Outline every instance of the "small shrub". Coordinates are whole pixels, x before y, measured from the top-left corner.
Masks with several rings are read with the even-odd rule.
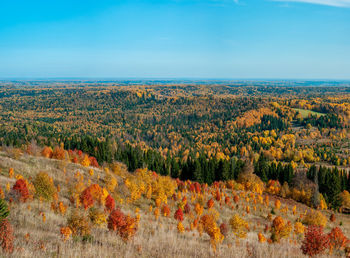
[[[179,221],[183,221],[184,217],[183,219],[183,213],[182,209],[178,208],[180,209],[177,209],[174,215],[174,218]]]
[[[319,226],[311,225],[307,227],[307,232],[305,233],[305,237],[302,243],[301,247],[302,253],[311,257],[316,255],[321,254],[328,248],[329,240],[328,236],[327,235],[323,233],[323,227]]]
[[[189,214],[191,210],[190,206],[187,202],[184,207],[184,212],[185,214]]]
[[[209,215],[203,215],[200,220],[200,224],[197,229],[201,232],[201,230],[203,230],[208,234],[210,238],[210,242],[212,247],[215,252],[217,244],[222,242],[224,238],[223,234],[220,231],[220,229],[217,225],[213,216]]]
[[[290,222],[289,222],[286,224],[281,216],[277,216],[273,221],[271,228],[271,240],[274,242],[278,242],[283,238],[287,238],[291,232],[292,231],[292,227]]]
[[[228,233],[228,231],[229,229],[227,224],[226,223],[222,223],[220,226],[220,231],[222,235],[226,237]]]
[[[39,172],[36,176],[33,183],[36,191],[36,196],[45,200],[48,201],[52,200],[57,191],[57,189],[54,185],[52,178],[45,172]]]
[[[335,214],[331,214],[330,219],[331,222],[335,222],[336,221],[336,217]]]
[[[89,188],[86,188],[80,195],[80,201],[83,205],[85,210],[86,210],[91,207],[93,206],[94,202],[94,200],[91,193]]]
[[[18,179],[12,189],[15,193],[17,195],[18,195],[20,201],[25,202],[30,198],[29,192],[26,181],[23,179]]]
[[[42,156],[48,158],[52,158],[53,154],[53,151],[51,147],[46,147],[48,146],[44,147],[41,153]]]
[[[168,205],[164,204],[162,207],[162,211],[161,209],[163,216],[168,217],[170,214],[170,209]]]
[[[258,239],[260,243],[266,242],[266,238],[265,237],[262,233],[258,233]]]
[[[337,251],[345,249],[345,248],[349,243],[350,242],[348,238],[344,235],[342,231],[339,227],[334,227],[328,235],[329,241],[329,246],[331,254],[335,249]]]
[[[230,219],[229,223],[233,231],[233,232],[236,236],[237,237],[241,238],[245,238],[247,234],[248,226],[248,222],[247,222],[243,219],[239,217],[240,216],[236,214]]]
[[[95,208],[91,208],[89,211],[89,217],[91,222],[95,225],[101,226],[107,222],[106,215],[101,211]]]
[[[115,202],[114,198],[110,195],[109,194],[106,198],[105,203],[105,207],[108,212],[112,212],[114,210],[115,206]]]
[[[213,199],[209,199],[211,200],[208,200],[207,205],[208,209],[210,209],[214,206],[214,202]]]
[[[68,227],[72,230],[73,237],[74,236],[81,236],[90,235],[91,230],[91,226],[87,217],[75,210],[68,219],[67,222]]]
[[[120,209],[116,209],[110,213],[108,220],[108,226],[109,230],[114,231],[116,231],[121,238],[125,241],[129,240],[131,238],[135,235],[136,232],[138,227],[136,218],[133,218],[129,216],[123,214],[123,213]]]
[[[181,221],[179,221],[177,225],[177,229],[179,233],[183,233],[185,230],[183,225]]]
[[[325,227],[327,222],[327,218],[319,211],[313,210],[309,210],[303,220],[303,223],[307,225],[312,225]]]
[[[12,253],[13,251],[13,244],[14,238],[13,233],[13,229],[11,225],[8,221],[7,219],[3,219],[0,223],[0,244],[4,252],[8,253]]]

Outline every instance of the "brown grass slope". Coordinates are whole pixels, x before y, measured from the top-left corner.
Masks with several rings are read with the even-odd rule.
[[[177,223],[174,219],[161,216],[156,221],[153,214],[148,212],[149,200],[142,199],[133,204],[125,204],[121,206],[125,213],[134,214],[135,208],[139,206],[141,218],[138,231],[133,239],[126,243],[114,233],[109,232],[106,227],[96,227],[92,229],[93,240],[89,242],[76,241],[73,239],[63,242],[60,235],[60,228],[66,225],[67,217],[71,211],[70,207],[65,216],[54,213],[50,208],[50,203],[41,202],[36,199],[28,203],[20,203],[12,204],[9,219],[14,228],[15,234],[15,251],[10,255],[0,252],[0,257],[146,257],[272,257],[304,257],[300,250],[300,244],[290,244],[287,240],[277,244],[259,243],[257,233],[263,232],[264,225],[272,223],[266,218],[273,205],[274,197],[270,196],[270,207],[262,208],[253,214],[246,214],[243,208],[232,210],[227,207],[220,207],[216,202],[215,207],[220,213],[220,221],[228,222],[229,218],[237,212],[251,224],[262,225],[251,227],[246,239],[237,241],[231,231],[222,243],[218,246],[215,254],[210,247],[209,238],[205,233],[201,238],[196,231],[188,231],[182,234],[178,233],[176,227]],[[7,177],[8,170],[11,166],[17,174],[21,174],[24,178],[34,177],[40,171],[48,172],[56,184],[61,186],[60,199],[69,204],[68,191],[62,175],[64,167],[69,174],[78,171],[88,178],[88,168],[76,164],[24,154],[14,158],[8,152],[0,151],[0,187],[5,190],[8,181],[12,186],[16,181]],[[338,214],[336,223],[327,222],[327,229],[336,226],[342,221],[342,230],[348,237],[350,232],[350,220],[348,216]],[[308,207],[290,200],[282,200],[282,207],[287,205],[290,211],[295,204],[301,212]],[[123,178],[118,177],[119,188],[123,188]],[[94,173],[103,175],[103,170],[94,168]],[[293,222],[295,218],[285,214],[284,218]],[[42,220],[41,212],[46,214],[46,222]],[[323,212],[329,218],[330,212]],[[172,209],[171,216],[172,218],[175,210]]]

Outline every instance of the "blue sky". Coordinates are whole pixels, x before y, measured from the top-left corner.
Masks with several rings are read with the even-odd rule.
[[[265,78],[350,79],[350,0],[296,0],[292,1],[254,0],[100,0],[21,0],[0,0],[0,77],[101,77],[128,78],[132,77],[153,78]]]

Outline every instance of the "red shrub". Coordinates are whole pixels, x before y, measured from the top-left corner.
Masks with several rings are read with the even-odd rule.
[[[85,209],[86,210],[92,206],[93,206],[94,202],[94,200],[90,192],[90,190],[91,189],[87,188],[80,194],[80,201],[83,205]]]
[[[333,250],[340,250],[345,249],[345,248],[349,243],[350,242],[339,227],[334,227],[328,235],[329,241],[329,247],[332,253]]]
[[[163,215],[163,216],[168,217],[170,214],[170,209],[168,205],[164,204],[161,211]]]
[[[330,219],[331,222],[335,222],[336,218],[335,214],[331,214]]]
[[[182,192],[183,191],[185,190],[185,183],[183,181],[177,180],[178,190]]]
[[[91,156],[90,158],[89,156],[90,164],[91,166],[96,167],[97,167],[98,169],[99,165],[96,159],[96,158]]]
[[[223,223],[220,225],[220,230],[221,234],[225,236],[226,238],[229,229],[228,228],[227,224]]]
[[[109,212],[112,212],[114,210],[115,206],[115,202],[114,198],[110,195],[109,194],[106,198],[105,203],[106,210]]]
[[[176,211],[174,215],[174,218],[179,221],[183,221],[184,217],[183,219],[183,212],[181,208],[180,208],[177,210]]]
[[[301,249],[303,253],[303,254],[307,255],[311,257],[316,255],[318,254],[322,254],[328,246],[329,242],[329,239],[327,235],[323,233],[323,227],[319,226],[311,225],[307,227],[307,232],[305,233],[305,237],[302,243]]]
[[[29,197],[29,191],[25,180],[23,179],[18,179],[15,184],[12,189],[13,189],[15,193],[19,195],[19,197],[22,202],[26,202],[26,201]]]
[[[184,207],[184,212],[185,214],[189,214],[191,210],[190,206],[187,202],[186,205]]]
[[[221,199],[221,196],[219,191],[217,190],[215,195],[215,199],[218,201],[222,200]]]
[[[0,223],[0,244],[4,252],[11,253],[13,252],[13,242],[14,238],[13,233],[13,229],[11,225],[8,221],[7,219],[3,219]]]
[[[119,209],[114,209],[109,216],[108,221],[108,228],[112,231],[117,231],[118,235],[125,241],[129,240],[136,233],[137,229],[137,221],[136,219],[129,216],[124,215],[122,211]]]
[[[199,193],[201,192],[201,185],[197,182],[193,182],[195,183],[191,183],[189,188],[190,190],[190,192],[194,192]]]

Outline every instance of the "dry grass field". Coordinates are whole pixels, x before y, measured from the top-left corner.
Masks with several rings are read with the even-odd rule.
[[[152,200],[142,197],[134,202],[130,203],[125,202],[116,204],[127,214],[135,214],[135,210],[139,209],[140,220],[135,236],[125,243],[116,233],[108,231],[106,223],[92,228],[91,237],[85,240],[79,237],[72,237],[64,242],[60,234],[60,228],[67,224],[67,218],[74,208],[70,203],[66,178],[73,178],[62,175],[65,168],[67,176],[78,172],[93,183],[100,183],[106,171],[98,168],[93,168],[95,176],[89,176],[90,167],[84,167],[80,165],[63,161],[24,154],[15,155],[8,149],[0,152],[0,187],[5,190],[8,182],[12,186],[17,179],[7,177],[9,168],[13,168],[15,175],[19,174],[28,179],[33,178],[40,171],[45,171],[53,178],[54,184],[61,187],[59,195],[60,201],[70,206],[65,215],[55,213],[50,207],[50,203],[35,199],[24,203],[14,202],[10,205],[10,213],[9,220],[14,228],[14,252],[10,254],[0,253],[3,257],[272,257],[304,257],[300,249],[301,236],[292,235],[287,239],[282,239],[280,243],[259,243],[258,238],[258,232],[264,232],[265,225],[271,224],[268,215],[273,207],[276,197],[270,196],[270,205],[257,203],[255,212],[248,200],[243,200],[234,208],[215,201],[214,208],[219,214],[218,223],[223,222],[227,223],[233,214],[238,214],[249,223],[249,230],[245,239],[236,238],[230,229],[222,243],[218,244],[216,252],[211,248],[209,235],[203,233],[201,237],[197,230],[189,230],[188,228],[193,215],[186,215],[183,224],[187,230],[180,234],[177,229],[177,221],[173,218],[176,202],[169,199],[168,203],[171,208],[171,212],[169,217],[160,216],[156,218],[153,212],[149,212],[149,206],[155,204]],[[298,215],[305,212],[308,208],[304,205],[291,200],[285,200],[279,198],[282,204],[280,210],[276,210],[276,214],[293,223],[295,222]],[[333,222],[328,221],[324,232],[329,232],[331,228],[342,224],[341,228],[346,236],[350,234],[350,220],[348,216],[337,214],[337,220]],[[118,183],[116,193],[126,200],[129,194],[124,185],[125,180],[130,175],[122,165],[121,169],[116,176]],[[298,214],[294,216],[291,212],[293,205],[296,205]],[[225,195],[232,196],[231,190],[225,189]],[[245,209],[248,204],[253,211],[247,213]],[[282,212],[282,207],[288,207],[288,212]],[[329,218],[330,212],[323,211],[324,215]],[[190,192],[183,194],[190,200]],[[209,212],[206,207],[203,214]],[[268,238],[269,232],[263,233]],[[43,213],[46,218],[43,222]]]

